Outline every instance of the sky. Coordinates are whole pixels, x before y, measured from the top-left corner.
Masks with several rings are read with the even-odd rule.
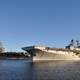
[[[80,0],[0,0],[0,40],[3,44],[3,47],[4,45],[6,51],[21,51],[21,47],[29,46],[34,45],[41,44],[46,46],[55,47],[64,47],[69,43],[71,39],[76,39],[80,40]]]

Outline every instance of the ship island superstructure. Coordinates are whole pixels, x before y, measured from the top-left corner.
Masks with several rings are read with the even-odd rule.
[[[36,61],[44,61],[42,60],[46,61],[57,60],[79,60],[80,58],[80,54],[79,56],[80,50],[80,44],[78,40],[76,42],[73,40],[71,40],[69,45],[64,48],[56,48],[46,47],[41,45],[37,45],[25,47],[21,48],[26,51],[26,52],[30,57],[33,62]]]

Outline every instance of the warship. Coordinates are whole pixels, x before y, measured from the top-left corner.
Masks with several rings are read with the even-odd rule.
[[[22,49],[26,51],[26,52],[29,56],[32,62],[39,61],[46,61],[59,60],[80,60],[80,44],[78,40],[74,41],[75,40],[71,40],[69,44],[67,44],[69,45],[64,48],[58,48],[46,47],[41,45],[37,45],[25,47],[22,47]]]

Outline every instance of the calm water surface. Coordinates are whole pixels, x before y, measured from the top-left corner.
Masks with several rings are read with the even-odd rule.
[[[28,61],[26,60],[0,60],[0,80],[80,80],[80,61],[61,61],[45,62],[40,62],[32,64]]]

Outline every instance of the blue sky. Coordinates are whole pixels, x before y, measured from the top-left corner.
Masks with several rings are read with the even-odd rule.
[[[0,41],[4,43],[3,44],[7,51],[20,51],[21,49],[21,47],[37,44],[42,44],[48,46],[59,47],[63,47],[67,45],[72,38],[80,40],[80,0],[0,0]]]

